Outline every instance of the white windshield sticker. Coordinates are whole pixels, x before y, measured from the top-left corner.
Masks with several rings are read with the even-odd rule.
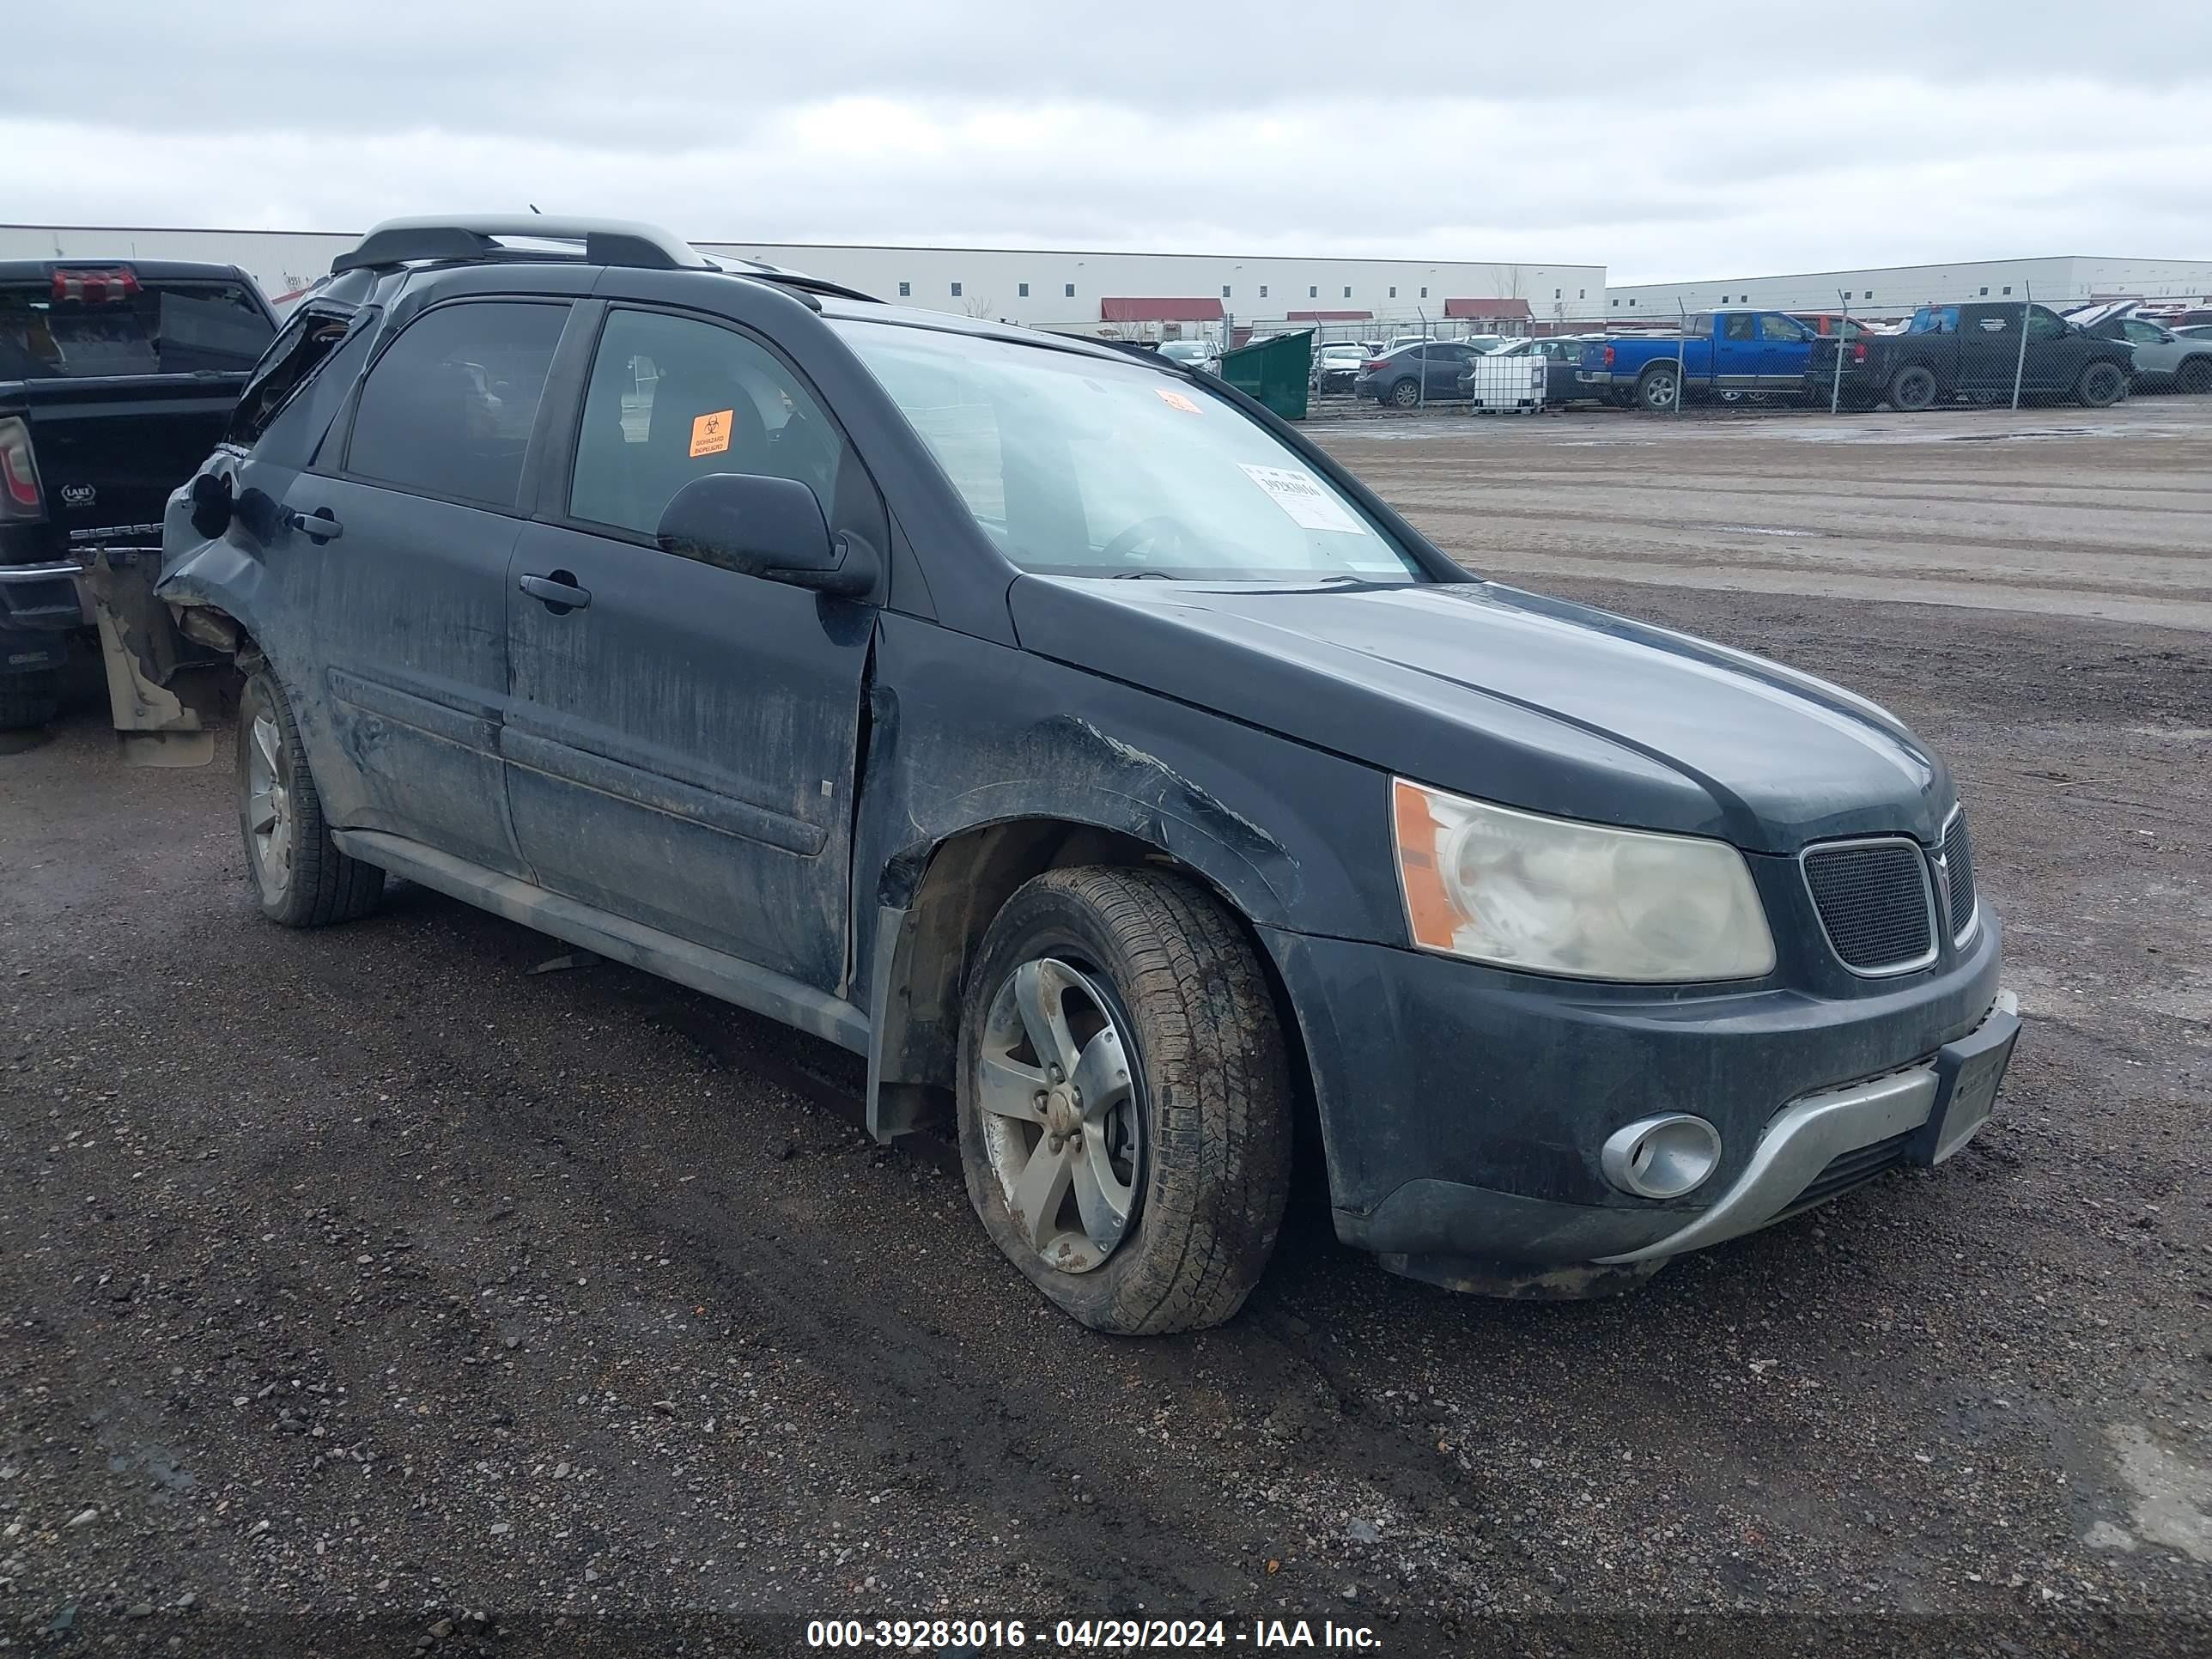
[[[1299,526],[1309,530],[1359,534],[1364,528],[1311,474],[1299,470],[1241,464],[1241,469]]]

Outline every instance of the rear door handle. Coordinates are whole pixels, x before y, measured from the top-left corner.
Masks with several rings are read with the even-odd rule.
[[[343,527],[329,507],[319,507],[311,514],[295,511],[288,514],[286,521],[289,527],[306,534],[318,544],[338,538],[343,534]]]
[[[564,569],[556,569],[548,575],[524,574],[518,580],[520,591],[542,602],[554,615],[564,615],[572,611],[587,607],[592,600],[589,591],[577,585],[574,574]]]

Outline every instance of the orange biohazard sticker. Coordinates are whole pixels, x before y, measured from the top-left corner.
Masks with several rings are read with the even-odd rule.
[[[1172,408],[1186,413],[1199,414],[1202,412],[1200,405],[1179,392],[1166,388],[1155,388],[1156,392],[1160,399]]]
[[[694,420],[689,454],[693,459],[728,451],[730,447],[733,408],[697,416]]]

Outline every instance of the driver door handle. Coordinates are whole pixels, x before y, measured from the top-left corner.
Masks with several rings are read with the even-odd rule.
[[[563,615],[572,611],[587,607],[592,600],[589,591],[577,585],[574,574],[564,569],[556,569],[547,575],[525,574],[519,578],[518,586],[521,592],[541,601],[552,614]]]

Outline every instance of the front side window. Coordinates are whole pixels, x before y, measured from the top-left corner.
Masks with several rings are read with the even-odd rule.
[[[834,523],[840,478],[848,471],[846,441],[793,369],[745,335],[695,319],[647,312],[617,310],[610,313],[599,342],[579,431],[569,506],[571,517],[651,537],[671,499],[692,479],[716,473],[745,473],[795,479],[808,484]]]
[[[2163,343],[2165,337],[2164,331],[2151,325],[2131,319],[2124,321],[2123,328],[2126,339],[2139,343]]]
[[[1769,342],[1802,342],[1812,337],[1813,331],[1794,319],[1773,314],[1765,314],[1759,319],[1761,337]]]
[[[1332,578],[1371,582],[1423,580],[1419,565],[1303,459],[1224,399],[1141,365],[1018,343],[855,320],[833,324],[900,408],[985,532],[1018,565],[1034,573],[1077,576],[1307,581]]]
[[[2060,337],[2067,332],[2067,325],[2055,313],[2039,307],[2029,312],[2027,325],[2027,333],[2029,339],[2047,340]]]
[[[550,366],[568,315],[566,305],[488,301],[448,305],[430,310],[408,326],[371,368],[356,407],[344,468],[351,475],[422,493],[507,508],[515,506],[523,464]]]

